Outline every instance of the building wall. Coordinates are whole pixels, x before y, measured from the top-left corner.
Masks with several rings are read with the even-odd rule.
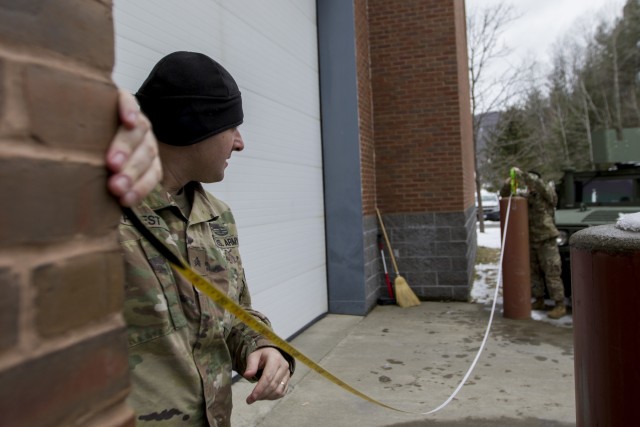
[[[475,151],[473,145],[473,121],[471,112],[470,85],[468,69],[469,63],[467,47],[465,0],[458,0],[453,3],[454,12],[456,52],[456,58],[458,71],[458,100],[460,119],[460,147],[462,158],[463,205],[466,208],[475,204]]]
[[[354,0],[355,47],[358,107],[358,124],[360,140],[360,172],[362,191],[363,236],[364,276],[366,307],[370,308],[374,306],[380,294],[380,286],[384,278],[378,243],[378,238],[380,233],[377,218],[375,213],[376,201],[376,180],[375,147],[373,104],[373,96],[371,84],[371,68],[368,5],[367,0]]]
[[[123,288],[122,268],[115,232],[120,211],[106,192],[106,173],[103,160],[105,149],[115,130],[117,92],[110,79],[113,62],[113,26],[111,18],[111,2],[106,0],[60,0],[56,1],[1,2],[0,18],[0,196],[4,202],[0,214],[0,322],[0,426],[133,426],[133,415],[124,402],[129,387],[126,336],[120,312]]]
[[[358,72],[355,22],[356,10],[354,3],[342,0],[326,0],[317,2],[318,44],[321,108],[326,248],[327,252],[327,281],[330,313],[364,315],[370,310],[372,304],[367,296],[365,246],[364,236],[366,224],[363,216],[362,153]]]
[[[374,213],[377,206],[382,211],[393,248],[387,248],[387,265],[392,266],[388,251],[393,249],[401,273],[421,298],[466,300],[473,280],[473,265],[476,249],[472,143],[464,9],[464,0],[356,0],[351,4],[335,0],[318,3],[318,14],[322,102],[329,307],[334,313],[363,314],[370,310],[380,296],[386,296],[380,253],[377,240],[381,232]]]
[[[463,130],[470,125],[468,112],[463,118],[461,107],[464,98],[468,101],[468,84],[460,84],[468,80],[466,63],[461,64],[467,50],[458,45],[457,25],[464,25],[463,19],[455,14],[459,0],[369,0],[372,81],[373,89],[377,172],[378,204],[384,212],[442,212],[461,211],[474,202],[465,198],[463,147],[470,144],[469,135]]]
[[[373,97],[371,83],[371,61],[370,54],[368,13],[367,0],[354,0],[355,42],[356,66],[358,97],[358,124],[360,135],[360,147],[362,194],[362,212],[365,216],[375,214],[376,198],[376,175],[374,129],[373,104]]]
[[[471,132],[464,9],[464,0],[368,0],[376,171],[377,204],[383,213],[400,271],[418,295],[426,299],[445,299],[466,300],[473,277],[473,259],[475,255],[475,225],[473,201],[473,148]]]

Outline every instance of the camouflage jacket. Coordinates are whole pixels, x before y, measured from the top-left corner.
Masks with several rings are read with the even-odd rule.
[[[524,194],[527,199],[529,223],[529,240],[534,243],[558,237],[559,233],[555,225],[554,213],[557,202],[557,196],[552,183],[545,184],[543,180],[533,174],[520,171],[517,177],[526,184],[527,189]],[[509,180],[507,180],[500,192],[501,196],[508,197],[510,193],[510,187]]]
[[[230,426],[232,369],[240,373],[245,372],[247,355],[259,347],[271,346],[270,342],[254,332],[218,307],[206,296],[200,293],[178,273],[173,271],[168,263],[137,231],[127,219],[123,217],[119,229],[120,242],[124,252],[126,283],[124,314],[127,325],[131,376],[133,385],[129,400],[135,411],[138,425],[195,426]],[[238,236],[234,219],[228,206],[204,191],[200,185],[194,183],[193,204],[188,222],[170,195],[157,187],[135,211],[152,232],[189,263],[191,267],[263,322],[269,324],[268,318],[251,309],[251,301],[238,249]]]

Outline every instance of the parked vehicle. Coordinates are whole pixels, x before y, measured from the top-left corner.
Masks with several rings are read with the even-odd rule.
[[[483,217],[485,220],[498,221],[500,220],[500,208],[499,197],[497,193],[490,192],[485,190],[481,190],[481,194],[483,213]],[[476,199],[476,208],[478,208],[477,197]]]
[[[623,140],[618,140],[613,130],[593,134],[594,153],[594,162],[599,167],[586,171],[567,170],[557,188],[558,203],[555,215],[555,222],[560,234],[557,240],[562,261],[562,274],[566,296],[571,295],[570,253],[569,240],[574,233],[587,227],[615,223],[621,214],[640,212],[640,127],[623,130]],[[604,165],[611,166],[604,169]]]

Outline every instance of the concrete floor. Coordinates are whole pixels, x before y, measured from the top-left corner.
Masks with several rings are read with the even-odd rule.
[[[233,427],[330,426],[401,427],[424,426],[575,426],[575,414],[572,328],[540,321],[505,319],[498,310],[485,348],[474,370],[457,396],[448,406],[431,415],[408,414],[383,408],[362,400],[338,387],[300,364],[292,380],[289,394],[277,402],[257,402],[249,406],[244,401],[253,386],[243,379],[234,384],[234,410],[232,421]],[[419,307],[377,306],[367,317],[328,315],[293,340],[292,344],[326,369],[356,388],[389,405],[418,414],[430,411],[443,403],[456,388],[474,359],[483,337],[489,317],[489,308],[483,304],[436,302],[423,302]]]

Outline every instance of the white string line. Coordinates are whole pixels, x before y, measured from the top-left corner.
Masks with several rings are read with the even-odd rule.
[[[477,363],[484,348],[489,335],[490,330],[493,320],[496,307],[498,292],[501,286],[502,280],[502,262],[504,254],[507,230],[508,228],[511,200],[511,196],[510,194],[508,201],[507,211],[505,216],[505,220],[503,236],[501,246],[498,274],[491,312],[485,334],[480,347],[469,369],[457,387],[446,401],[439,406],[432,410],[427,412],[421,413],[421,415],[428,415],[436,412],[442,409],[452,401],[461,389],[471,374]]]

